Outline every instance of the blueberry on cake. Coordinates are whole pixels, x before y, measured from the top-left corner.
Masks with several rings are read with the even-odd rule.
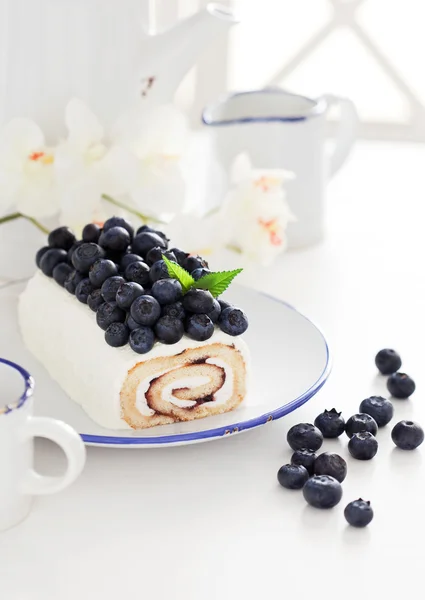
[[[248,327],[247,317],[243,310],[219,298],[240,270],[214,273],[202,257],[189,254],[178,248],[170,248],[166,234],[145,225],[135,232],[128,220],[112,216],[102,227],[92,224],[85,226],[81,241],[65,226],[49,233],[48,244],[36,253],[38,271],[29,282],[19,301],[19,322],[25,344],[69,396],[80,405],[95,422],[109,429],[140,429],[196,419],[231,411],[245,399],[250,354],[241,336]]]

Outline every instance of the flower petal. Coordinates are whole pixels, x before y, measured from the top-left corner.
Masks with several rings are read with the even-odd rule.
[[[69,143],[82,151],[92,145],[97,144],[101,141],[104,135],[104,131],[102,125],[94,114],[86,105],[83,101],[77,98],[72,98],[68,104],[65,111],[65,120],[69,133]]]
[[[36,123],[28,119],[13,119],[4,126],[0,132],[0,163],[8,162],[17,159],[21,160],[27,157],[31,153],[37,150],[41,150],[44,145],[44,136],[42,131]]]

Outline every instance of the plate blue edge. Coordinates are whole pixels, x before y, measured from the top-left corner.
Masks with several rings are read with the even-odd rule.
[[[288,414],[301,406],[313,397],[323,386],[329,377],[332,367],[332,358],[326,338],[320,328],[310,319],[290,304],[271,295],[259,292],[260,294],[286,306],[290,309],[296,312],[315,327],[322,337],[326,350],[326,364],[320,376],[312,386],[304,393],[289,403],[273,411],[264,414],[251,420],[233,423],[234,424],[204,431],[185,434],[177,434],[154,437],[138,437],[130,438],[126,437],[80,434],[83,441],[88,444],[98,444],[127,446],[136,445],[157,445],[191,441],[213,438],[240,432],[265,424],[270,421],[278,419]]]

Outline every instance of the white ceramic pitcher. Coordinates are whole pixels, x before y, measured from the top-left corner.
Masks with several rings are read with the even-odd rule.
[[[289,246],[293,248],[305,246],[319,241],[324,237],[325,212],[324,200],[328,181],[342,165],[349,154],[355,138],[358,120],[354,105],[350,100],[329,95],[313,99],[289,93],[279,88],[267,88],[262,90],[231,94],[208,106],[203,113],[203,120],[206,125],[213,128],[217,154],[219,161],[229,175],[233,160],[240,152],[248,152],[254,168],[281,168],[295,172],[295,179],[287,183],[288,200],[297,221],[288,226]],[[340,106],[340,122],[335,141],[330,151],[326,144],[326,121],[329,108],[336,104]]]

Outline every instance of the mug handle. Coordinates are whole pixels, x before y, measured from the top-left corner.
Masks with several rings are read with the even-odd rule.
[[[337,131],[333,151],[330,157],[330,176],[332,177],[341,167],[349,155],[356,138],[358,128],[359,120],[357,111],[353,102],[347,98],[327,94],[322,97],[326,102],[329,107],[333,105],[339,105],[341,112],[340,122]]]
[[[25,426],[24,434],[26,439],[36,437],[44,437],[56,443],[65,453],[68,463],[66,471],[62,476],[44,476],[39,474],[32,468],[23,483],[23,493],[31,495],[44,495],[59,492],[68,486],[79,476],[83,469],[86,458],[86,451],[85,446],[80,436],[68,425],[61,421],[45,417],[30,417]]]

